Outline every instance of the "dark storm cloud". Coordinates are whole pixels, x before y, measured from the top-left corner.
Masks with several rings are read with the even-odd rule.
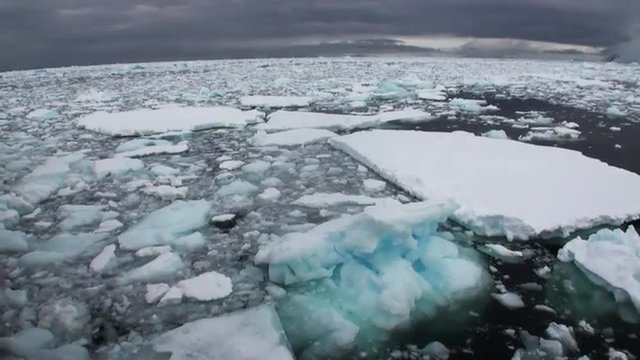
[[[285,44],[303,38],[322,39],[363,35],[387,37],[391,35],[436,35],[440,34],[483,37],[505,37],[570,43],[597,46],[607,46],[631,40],[630,31],[640,15],[640,1],[634,0],[247,0],[0,0],[0,69],[110,62],[276,55],[277,51],[296,48]]]

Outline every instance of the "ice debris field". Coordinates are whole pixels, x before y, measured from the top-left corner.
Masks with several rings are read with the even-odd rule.
[[[478,59],[342,59],[239,60],[94,66],[0,73],[0,356],[12,359],[227,359],[565,359],[633,359],[640,351],[640,238],[636,228],[640,213],[640,165],[637,161],[640,114],[640,69],[637,65]]]

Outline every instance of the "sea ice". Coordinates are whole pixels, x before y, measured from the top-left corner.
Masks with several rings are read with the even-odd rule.
[[[329,141],[335,147],[344,151],[416,197],[424,199],[451,199],[460,206],[455,215],[455,219],[478,234],[489,236],[506,236],[511,239],[526,239],[536,236],[566,235],[578,229],[589,228],[603,224],[618,224],[640,217],[640,176],[622,169],[616,168],[571,150],[531,145],[514,141],[478,137],[464,132],[440,133],[409,131],[373,130],[334,138]],[[583,181],[586,177],[593,181]]]
[[[141,160],[122,157],[117,157],[115,158],[109,158],[95,161],[93,167],[95,175],[99,178],[103,178],[109,175],[118,176],[132,172],[138,171],[144,169],[144,164]]]
[[[338,130],[351,130],[378,126],[381,123],[394,121],[407,120],[416,121],[430,119],[432,115],[421,110],[415,109],[404,109],[381,113],[374,115],[359,115],[337,114],[320,113],[296,111],[277,111],[269,115],[267,123],[257,125],[258,128],[270,131],[307,128],[316,128]]]
[[[258,198],[265,201],[272,201],[277,199],[280,197],[281,193],[280,191],[274,188],[266,188],[262,193],[258,194]]]
[[[526,134],[519,137],[520,141],[568,141],[576,140],[580,139],[581,131],[574,129],[563,127],[553,127],[551,128],[533,128]]]
[[[104,270],[109,264],[112,260],[116,258],[115,252],[116,246],[112,244],[103,248],[102,252],[93,259],[90,264],[90,269],[96,272],[100,272]]]
[[[146,287],[145,300],[148,304],[152,304],[156,303],[169,291],[170,287],[167,283],[158,283],[156,284],[147,284]]]
[[[460,299],[471,297],[482,291],[487,283],[487,275],[481,266],[469,257],[455,244],[439,236],[437,229],[438,224],[452,214],[456,207],[446,203],[423,202],[400,205],[383,205],[366,208],[361,214],[344,216],[317,226],[306,233],[291,233],[262,246],[255,257],[255,262],[269,265],[269,277],[272,282],[287,285],[323,279],[317,286],[324,289],[317,293],[329,301],[336,310],[348,312],[351,319],[358,319],[369,328],[374,327],[384,330],[390,330],[409,323],[414,312],[430,316],[439,307]]]
[[[261,160],[257,160],[243,166],[242,167],[242,171],[246,173],[254,173],[259,174],[264,172],[268,170],[271,166],[271,164],[265,161]]]
[[[293,360],[294,358],[290,351],[283,331],[279,323],[278,316],[272,307],[267,304],[262,306],[212,318],[202,319],[187,323],[173,330],[166,332],[153,340],[153,348],[156,352],[171,353],[169,360],[179,360],[183,359],[198,360]]]
[[[386,187],[386,182],[374,179],[365,179],[363,182],[363,187],[365,191],[374,193],[383,191]]]
[[[505,307],[511,310],[519,309],[525,307],[525,305],[520,296],[514,293],[509,292],[502,294],[492,294],[492,297]]]
[[[473,113],[479,113],[492,110],[497,110],[497,107],[491,105],[487,105],[487,102],[484,100],[478,100],[457,98],[453,98],[448,104],[451,108],[462,112]]]
[[[170,245],[180,237],[206,225],[209,219],[208,215],[212,205],[210,202],[204,200],[190,201],[177,200],[171,204],[155,211],[151,213],[138,223],[119,235],[118,240],[121,249],[128,250],[137,250],[144,247],[159,245]]]
[[[58,118],[60,115],[56,110],[50,109],[38,109],[32,111],[26,115],[26,118],[32,120],[49,120]]]
[[[636,311],[640,313],[640,261],[640,237],[633,226],[629,226],[625,233],[622,229],[613,230],[603,229],[592,235],[586,240],[578,237],[568,242],[558,253],[558,259],[565,262],[573,261],[580,270],[595,284],[612,292],[618,302],[631,302],[634,306]]]
[[[164,200],[171,200],[182,199],[186,198],[188,190],[187,186],[178,187],[174,187],[169,185],[161,185],[157,186],[144,187],[142,190],[143,193],[156,196]]]
[[[514,251],[507,248],[502,245],[498,244],[487,244],[478,248],[483,252],[498,259],[502,260],[509,263],[516,263],[522,261],[523,253],[520,251]]]
[[[268,134],[263,130],[259,130],[249,141],[255,146],[296,146],[308,144],[321,141],[336,136],[334,132],[324,129],[310,129],[303,128],[297,129],[289,130]]]
[[[200,301],[207,301],[224,298],[232,293],[232,284],[231,279],[224,275],[214,271],[211,271],[186,280],[179,281],[177,286],[184,290],[184,296]]]
[[[187,142],[183,142],[175,145],[155,145],[142,147],[134,150],[126,151],[116,154],[116,157],[127,157],[134,158],[148,156],[153,155],[176,154],[187,152],[189,149]]]
[[[184,268],[185,264],[179,255],[172,252],[161,254],[153,260],[140,267],[131,270],[122,275],[118,280],[119,283],[123,285],[139,282],[149,282],[161,280],[175,276],[178,272]]]
[[[255,193],[259,191],[259,188],[251,183],[243,180],[236,180],[231,183],[223,186],[218,190],[216,194],[220,196],[241,195],[246,195]]]
[[[242,106],[253,107],[267,107],[271,108],[294,107],[302,107],[309,106],[312,102],[314,98],[301,96],[257,96],[244,96],[240,98],[240,103]]]
[[[53,264],[58,264],[66,260],[80,256],[88,252],[100,249],[97,245],[106,238],[106,234],[101,234],[81,233],[77,234],[61,233],[44,242],[39,243],[34,250],[22,256],[19,260],[19,265],[28,267],[43,266]]]
[[[8,230],[0,229],[0,253],[24,252],[28,250],[27,234],[19,231],[12,231]]]
[[[510,139],[504,130],[497,130],[493,129],[495,130],[491,130],[482,134],[482,136],[490,138],[499,139]]]
[[[230,107],[221,106],[219,107],[169,107],[155,110],[149,109],[143,109],[117,113],[96,112],[79,119],[76,124],[80,127],[114,136],[146,135],[176,131],[190,131],[220,127],[242,128],[248,124],[259,121],[263,118],[264,114],[258,111],[244,111]]]
[[[36,204],[46,199],[67,184],[67,175],[71,170],[71,166],[77,163],[83,159],[85,155],[81,153],[76,153],[64,156],[48,158],[44,163],[35,168],[18,183],[14,190],[18,196],[22,196],[25,200],[31,204]]]
[[[244,165],[244,161],[234,160],[229,160],[222,162],[218,167],[222,170],[226,170],[230,171],[239,168]]]
[[[398,204],[396,200],[389,198],[375,198],[363,195],[355,195],[340,193],[322,193],[318,192],[310,195],[305,195],[294,201],[291,203],[294,205],[316,208],[324,208],[332,206],[351,205],[356,205],[367,206],[379,204]]]

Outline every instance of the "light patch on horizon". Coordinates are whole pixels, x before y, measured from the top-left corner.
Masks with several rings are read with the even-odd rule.
[[[604,48],[600,47],[541,41],[506,38],[486,38],[466,37],[444,36],[393,36],[393,38],[404,42],[404,45],[444,51],[458,49],[464,46],[470,45],[487,49],[504,49],[516,46],[522,47],[526,47],[532,50],[545,51],[576,51],[587,54],[600,54]]]

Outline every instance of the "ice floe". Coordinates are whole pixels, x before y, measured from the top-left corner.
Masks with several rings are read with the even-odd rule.
[[[566,235],[578,229],[588,228],[603,224],[618,224],[640,217],[640,176],[585,156],[576,151],[531,145],[514,141],[479,137],[464,132],[438,133],[407,131],[373,130],[330,139],[331,144],[349,154],[390,181],[422,199],[447,198],[461,206],[454,215],[457,220],[478,234],[490,236],[506,236],[511,239],[526,239],[536,236]],[[592,181],[583,181],[586,177]]]
[[[565,262],[573,262],[595,284],[603,287],[613,293],[619,303],[630,302],[635,307],[636,311],[640,313],[640,260],[640,237],[632,225],[625,231],[618,229],[614,230],[604,229],[592,235],[586,240],[578,237],[568,242],[558,253],[558,258]]]
[[[287,111],[281,110],[268,115],[268,123],[256,125],[259,129],[263,129],[267,131],[272,131],[307,128],[316,128],[336,130],[350,130],[374,127],[381,123],[404,120],[417,121],[431,119],[431,114],[418,109],[407,108],[407,109],[385,112],[373,115],[361,115],[335,114],[295,111]]]
[[[297,96],[262,96],[255,95],[251,96],[244,96],[240,98],[240,103],[242,106],[255,107],[282,108],[283,107],[304,107],[310,105],[313,101],[313,97]]]
[[[259,307],[245,310],[212,318],[202,319],[187,323],[173,330],[168,331],[153,340],[153,349],[158,352],[171,354],[169,360],[189,359],[194,360],[233,360],[237,359],[250,360],[293,360],[294,358],[291,353],[277,315],[273,308],[267,304]]]
[[[171,204],[155,211],[151,213],[139,222],[120,234],[118,238],[119,245],[121,249],[130,250],[137,250],[145,247],[157,245],[171,245],[183,235],[194,231],[207,224],[209,219],[208,215],[212,205],[209,201],[201,200],[186,201],[178,200]]]
[[[262,130],[258,131],[255,136],[250,139],[250,142],[255,146],[294,146],[303,145],[320,141],[336,136],[334,132],[324,129],[310,129],[303,128],[299,129],[295,129],[268,134]]]
[[[367,206],[379,204],[398,204],[398,201],[390,198],[375,198],[364,195],[355,195],[340,193],[317,193],[302,196],[291,203],[291,204],[302,206],[316,208],[324,208],[333,206],[348,205],[356,205]]]
[[[240,128],[262,120],[264,114],[258,111],[244,111],[230,107],[221,106],[219,107],[171,107],[154,110],[150,109],[145,109],[116,113],[97,112],[78,119],[77,123],[80,127],[114,136],[148,135],[173,131],[189,131],[220,127]]]

